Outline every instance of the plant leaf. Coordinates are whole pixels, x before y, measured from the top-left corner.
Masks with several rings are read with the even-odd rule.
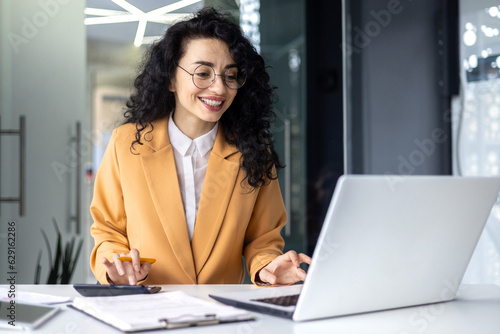
[[[61,262],[62,262],[61,283],[65,284],[69,283],[69,269],[71,264],[72,250],[73,252],[74,236],[71,241],[72,242],[67,242],[65,248],[64,255]]]
[[[34,284],[39,284],[40,282],[41,267],[40,262],[41,260],[42,250],[39,250],[36,267],[34,282]]]
[[[56,217],[52,217],[53,224],[56,230],[57,235],[60,235],[61,234],[59,230],[57,222],[55,218]]]
[[[72,262],[71,267],[69,271],[68,284],[74,272],[75,267],[82,249],[83,243],[83,238],[82,240],[81,238],[79,243]]]
[[[58,228],[54,218],[54,226],[56,227],[57,233],[57,243],[56,254],[53,265],[50,272],[48,282],[46,283],[51,284],[57,284],[57,281],[59,277],[59,267],[61,259],[62,254],[61,235]]]
[[[53,266],[52,255],[50,244],[47,236],[43,229],[41,229],[41,232],[46,244],[46,246],[48,250],[49,265],[52,267]]]

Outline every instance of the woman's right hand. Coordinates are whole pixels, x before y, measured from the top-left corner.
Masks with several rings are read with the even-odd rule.
[[[115,253],[113,256],[113,262],[110,262],[107,258],[103,257],[101,263],[106,267],[108,279],[114,284],[128,285],[136,285],[138,281],[143,280],[149,272],[151,268],[151,263],[146,262],[141,266],[139,252],[137,249],[131,249],[129,254],[124,253],[120,254]],[[131,257],[133,261],[122,261],[118,259],[123,256]]]

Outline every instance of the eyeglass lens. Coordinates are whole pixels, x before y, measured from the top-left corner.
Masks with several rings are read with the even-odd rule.
[[[199,65],[195,70],[193,74],[193,82],[198,88],[203,89],[210,87],[214,81],[216,76],[215,70],[211,67],[206,65]],[[222,77],[222,79],[228,88],[237,89],[243,86],[246,80],[244,76],[239,75],[237,68],[229,68]]]

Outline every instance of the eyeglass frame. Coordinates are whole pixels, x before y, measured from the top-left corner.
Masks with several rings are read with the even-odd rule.
[[[235,88],[229,87],[229,86],[226,81],[226,74],[230,69],[229,67],[224,74],[217,74],[214,69],[213,66],[206,64],[199,64],[195,69],[193,73],[191,73],[182,67],[178,64],[176,65],[188,74],[191,75],[193,84],[198,88],[201,89],[206,89],[212,86],[215,81],[217,76],[220,76],[223,82],[226,87],[233,90],[237,90],[241,88],[246,82],[246,77],[245,75],[244,80],[243,82],[239,87]],[[202,66],[206,66],[210,67],[213,71],[214,75],[214,77],[209,86],[202,88],[196,85],[194,75],[197,69]]]

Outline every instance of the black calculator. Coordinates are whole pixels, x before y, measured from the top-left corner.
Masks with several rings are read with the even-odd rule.
[[[142,294],[151,294],[159,292],[162,288],[158,286],[136,285],[110,285],[88,284],[74,284],[73,287],[83,296],[91,297],[102,296],[117,296],[121,295]]]

